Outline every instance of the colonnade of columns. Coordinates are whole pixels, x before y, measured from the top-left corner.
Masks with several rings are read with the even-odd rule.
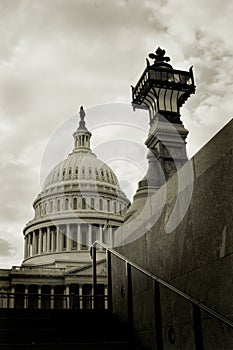
[[[21,285],[20,294],[17,290],[17,286],[11,286],[10,293],[0,293],[0,308],[22,308],[26,309],[29,308],[40,309],[44,308],[49,309],[54,309],[58,308],[67,309],[91,309],[94,307],[93,300],[93,286],[90,284],[79,284],[75,285],[76,287],[75,294],[72,288],[70,284],[63,286],[46,286],[50,290],[43,291],[43,286],[39,285],[33,285],[33,294],[30,289],[31,286],[26,285],[24,286]],[[107,286],[102,284],[101,292],[99,295],[101,302],[100,304],[101,308],[107,308],[107,297],[108,293]]]
[[[24,258],[27,258],[45,253],[48,253],[81,250],[87,250],[95,240],[99,240],[111,246],[113,245],[114,241],[113,233],[116,228],[110,226],[104,230],[102,225],[86,224],[64,224],[56,226],[51,226],[40,228],[30,232],[25,235]]]

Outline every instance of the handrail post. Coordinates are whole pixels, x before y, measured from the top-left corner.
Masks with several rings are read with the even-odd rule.
[[[161,308],[160,293],[160,286],[158,281],[154,280],[153,279],[154,291],[154,315],[155,321],[156,341],[156,349],[161,350],[163,350],[163,343],[162,324]]]
[[[200,309],[197,305],[193,304],[192,305],[193,326],[194,334],[195,345],[195,349],[198,350],[203,350],[203,341],[202,332],[201,317],[201,313]]]
[[[96,257],[96,247],[94,244],[92,247],[92,255],[93,265],[92,263],[93,271],[93,287],[94,303],[94,309],[98,308],[97,307],[97,274]]]
[[[132,269],[131,265],[127,262],[126,263],[127,284],[127,293],[128,311],[128,319],[130,338],[131,344],[133,344],[133,340],[134,324],[133,304],[133,298],[132,279]]]
[[[107,266],[108,290],[108,310],[112,313],[113,308],[112,301],[112,270],[111,257],[111,253],[108,249],[107,252]]]

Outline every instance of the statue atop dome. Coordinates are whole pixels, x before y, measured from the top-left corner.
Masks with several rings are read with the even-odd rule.
[[[81,106],[80,109],[79,113],[80,117],[79,125],[78,130],[87,130],[87,127],[86,129],[84,118],[86,114],[85,113],[83,106]]]
[[[84,120],[85,114],[86,116],[84,109],[82,105],[80,108],[79,115],[80,113],[80,119],[83,120]]]

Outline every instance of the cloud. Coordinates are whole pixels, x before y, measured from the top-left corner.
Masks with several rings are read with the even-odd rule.
[[[165,48],[174,67],[187,70],[193,64],[197,89],[196,94],[189,99],[181,111],[184,124],[190,131],[188,138],[188,151],[191,156],[230,119],[233,105],[232,99],[233,52],[231,35],[232,29],[232,2],[228,0],[221,3],[217,0],[165,0],[119,0],[58,0],[54,1],[2,0],[0,4],[1,15],[0,26],[1,45],[0,50],[0,126],[1,138],[0,181],[2,188],[2,198],[1,219],[4,226],[3,240],[8,232],[14,237],[21,237],[22,224],[32,217],[31,203],[39,191],[39,176],[41,161],[48,141],[56,128],[77,111],[80,105],[87,107],[116,102],[130,103],[131,98],[130,84],[134,85],[144,69],[146,56],[159,45]],[[100,124],[106,121],[107,117],[98,113],[98,120]],[[118,176],[124,178],[124,171],[117,166]],[[97,141],[105,137],[97,132]],[[141,118],[136,113],[134,118]]]
[[[15,254],[16,249],[6,240],[0,237],[0,255],[3,257],[9,257]]]

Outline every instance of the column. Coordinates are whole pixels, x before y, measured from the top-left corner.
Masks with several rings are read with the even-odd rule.
[[[70,309],[70,286],[68,285],[66,285],[65,292],[66,299],[64,301],[64,309]]]
[[[72,242],[71,237],[71,233],[70,224],[67,224],[66,228],[67,242],[67,246],[66,250],[69,251],[71,251],[71,244]]]
[[[77,241],[78,239],[77,246],[78,250],[81,250],[81,243],[82,245],[81,238],[81,224],[77,224]]]
[[[15,290],[15,286],[11,286],[10,293],[14,295],[10,295],[9,304],[9,308],[14,308],[14,302],[15,294],[14,296]]]
[[[38,286],[38,309],[41,309],[41,286]]]
[[[57,230],[57,235],[56,250],[57,252],[60,251],[60,246],[61,248],[60,242],[60,238],[61,234],[60,233],[60,229],[58,225]]]
[[[28,253],[28,257],[30,257],[31,253],[31,234],[30,232],[27,236],[27,241]]]
[[[28,236],[25,236],[24,239],[24,258],[25,260],[28,256]]]
[[[42,236],[43,242],[42,241],[43,247],[43,249],[42,250],[44,254],[47,250],[47,228],[45,228],[45,229]]]
[[[34,230],[32,233],[32,255],[34,256],[36,253],[36,233]]]
[[[51,309],[54,309],[54,288],[55,287],[51,286]]]
[[[51,240],[51,251],[54,252],[55,251],[54,244],[54,230],[50,230]]]
[[[28,307],[28,286],[25,286],[24,297],[24,309],[27,309]]]
[[[47,227],[47,240],[46,249],[47,247],[46,251],[49,252],[50,250],[50,238],[51,232],[50,227]]]
[[[82,292],[82,285],[79,285],[79,301],[80,309],[83,309],[83,305]]]
[[[41,254],[42,252],[42,230],[40,227],[39,231],[39,235],[38,248],[38,254]]]

